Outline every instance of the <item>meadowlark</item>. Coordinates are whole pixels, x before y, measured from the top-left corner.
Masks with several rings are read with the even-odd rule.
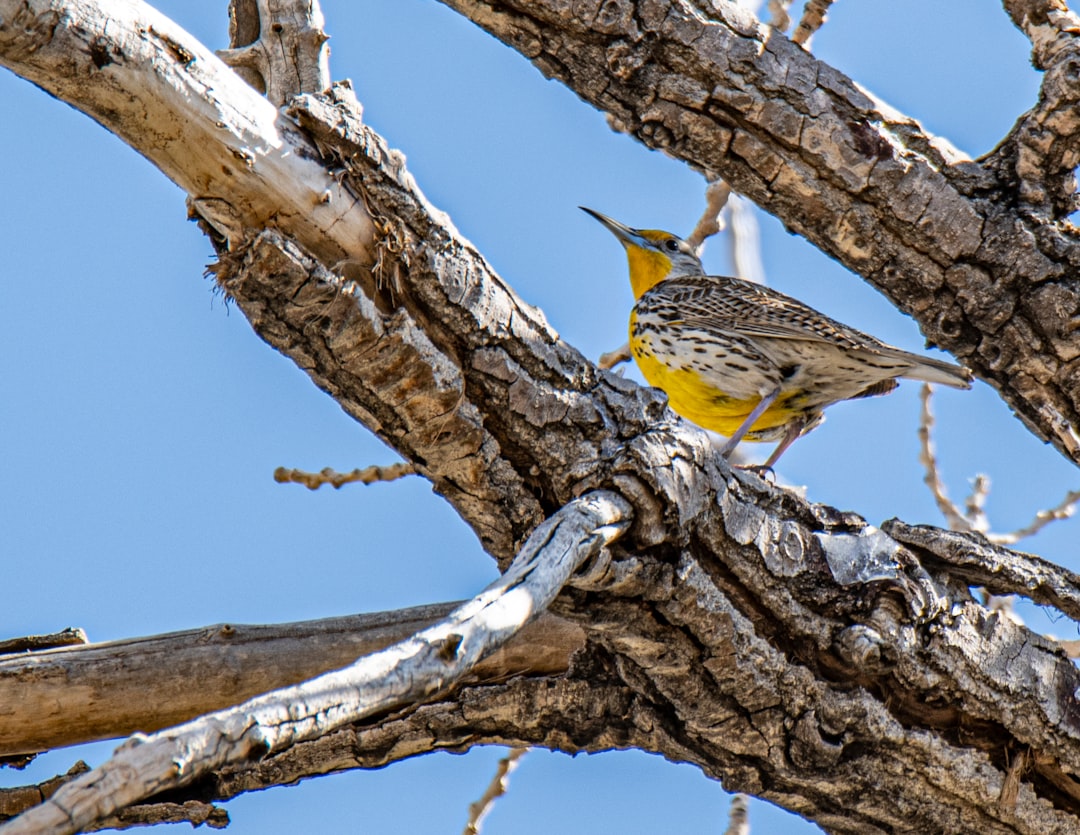
[[[839,401],[886,394],[897,387],[899,377],[970,389],[972,375],[966,368],[898,349],[829,318],[798,301],[775,290],[737,278],[706,275],[693,247],[666,231],[632,229],[594,210],[580,207],[610,230],[626,249],[635,304],[629,322],[630,349],[647,383],[666,392],[672,410],[701,426],[729,437],[721,452],[726,458],[742,440],[779,443],[764,465],[770,469],[794,441],[824,421],[823,409]]]

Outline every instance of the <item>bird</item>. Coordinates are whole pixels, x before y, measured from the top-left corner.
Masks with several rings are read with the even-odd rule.
[[[729,438],[720,453],[727,459],[741,441],[778,442],[762,468],[769,471],[794,441],[824,422],[824,410],[836,402],[886,394],[895,389],[901,377],[968,390],[973,377],[968,368],[901,350],[832,319],[797,300],[766,286],[733,277],[707,275],[694,247],[670,232],[653,229],[634,229],[592,209],[579,207],[612,232],[626,250],[631,287],[636,300],[629,319],[630,350],[647,383],[667,393],[669,406],[680,416]]]

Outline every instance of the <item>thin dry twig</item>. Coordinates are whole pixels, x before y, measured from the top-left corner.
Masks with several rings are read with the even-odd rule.
[[[964,503],[964,515],[971,525],[973,530],[986,533],[989,529],[989,521],[985,511],[985,504],[990,492],[991,483],[989,477],[983,474],[977,474],[972,480],[971,491]]]
[[[400,462],[386,466],[373,465],[346,473],[340,473],[328,467],[317,473],[279,467],[274,472],[274,480],[279,483],[297,483],[302,484],[312,490],[316,490],[327,483],[337,489],[345,484],[358,482],[367,485],[378,482],[390,482],[417,472],[413,464],[406,462]]]
[[[741,793],[733,795],[729,809],[729,823],[724,835],[750,835],[749,810],[749,799],[747,795]]]
[[[709,181],[705,194],[706,198],[706,206],[694,229],[685,241],[698,250],[707,238],[716,234],[723,229],[721,214],[731,194],[731,188],[726,182],[718,178],[714,178]]]
[[[490,811],[495,800],[506,793],[510,775],[516,768],[520,760],[529,749],[525,747],[517,747],[510,750],[506,757],[500,759],[494,776],[482,796],[469,806],[469,818],[462,835],[480,835],[483,820]]]
[[[818,29],[824,24],[828,10],[834,0],[809,0],[806,5],[801,19],[792,36],[792,41],[803,46],[809,50],[811,38]]]
[[[1011,545],[1024,538],[1032,536],[1054,521],[1067,519],[1072,517],[1080,500],[1080,491],[1074,490],[1067,492],[1065,496],[1055,507],[1038,511],[1029,524],[1010,533],[1002,534],[988,534],[988,538],[996,544]]]
[[[767,6],[770,16],[769,24],[774,28],[782,32],[786,31],[791,25],[791,18],[789,12],[792,0],[768,0]]]
[[[991,481],[987,476],[978,473],[973,480],[971,492],[962,511],[947,497],[939,472],[931,436],[934,419],[930,404],[932,393],[931,387],[924,383],[920,390],[921,410],[918,434],[920,442],[920,462],[925,468],[924,480],[952,531],[972,531],[981,533],[991,542],[998,545],[1012,545],[1025,538],[1035,535],[1052,522],[1072,518],[1080,501],[1080,490],[1069,490],[1061,501],[1052,508],[1037,511],[1030,523],[1009,533],[994,533],[989,530],[990,526],[985,510],[985,503],[990,491]]]
[[[629,343],[626,343],[619,348],[613,351],[602,354],[597,362],[598,367],[605,370],[609,370],[617,365],[630,360],[632,356],[631,353]]]
[[[919,461],[924,467],[924,482],[929,489],[939,509],[945,518],[950,530],[967,532],[973,529],[967,519],[957,506],[948,498],[940,474],[931,436],[931,431],[935,421],[931,407],[932,387],[924,382],[920,390],[921,411],[918,432],[920,447]]]
[[[59,632],[46,635],[40,635],[24,636],[0,641],[0,655],[30,652],[65,646],[80,645],[88,643],[86,632],[80,628],[69,627]]]

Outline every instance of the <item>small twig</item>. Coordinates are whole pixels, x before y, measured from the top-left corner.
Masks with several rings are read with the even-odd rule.
[[[731,188],[726,182],[718,178],[714,178],[709,181],[705,194],[706,198],[706,207],[692,232],[686,240],[690,245],[699,250],[706,239],[722,230],[723,226],[720,215],[731,194]]]
[[[973,480],[972,491],[965,503],[965,508],[963,512],[947,497],[939,472],[931,436],[934,419],[930,405],[932,393],[931,387],[924,383],[920,390],[921,410],[918,434],[920,442],[920,460],[925,470],[924,481],[930,490],[950,529],[956,531],[973,531],[981,533],[991,542],[997,545],[1012,545],[1025,538],[1035,535],[1052,522],[1072,518],[1080,501],[1080,490],[1072,490],[1053,508],[1038,511],[1030,523],[1009,533],[991,533],[984,506],[992,484],[987,476],[980,474]]]
[[[733,795],[729,809],[729,824],[724,835],[749,835],[751,830],[749,820],[749,800],[747,795],[741,793]]]
[[[279,483],[297,483],[302,484],[312,490],[318,489],[326,483],[337,489],[345,484],[358,482],[367,485],[378,482],[390,482],[408,475],[416,474],[416,469],[411,463],[400,462],[386,466],[374,465],[344,473],[339,473],[328,467],[317,473],[279,467],[274,472],[274,480]]]
[[[506,793],[510,775],[516,768],[520,760],[529,749],[525,747],[511,748],[507,756],[499,761],[495,774],[482,796],[469,806],[469,818],[462,835],[479,835],[483,820],[490,811],[495,800]]]
[[[919,462],[924,466],[924,482],[929,489],[939,509],[945,517],[950,530],[959,531],[970,531],[972,527],[961,511],[947,496],[939,474],[938,464],[931,437],[931,431],[934,424],[934,417],[930,405],[932,390],[929,384],[924,383],[920,390],[921,409],[918,433],[920,444]]]
[[[189,800],[182,803],[165,802],[133,805],[108,818],[104,819],[95,825],[88,827],[85,831],[92,831],[124,829],[170,823],[189,823],[193,828],[205,825],[212,829],[226,829],[231,821],[225,809],[203,801]]]
[[[605,370],[609,370],[617,365],[629,361],[632,357],[629,344],[628,342],[616,350],[602,354],[597,363],[598,367]]]
[[[1080,491],[1073,490],[1068,492],[1058,505],[1052,508],[1038,511],[1031,523],[1010,533],[1000,534],[987,534],[988,539],[996,544],[1005,545],[1012,545],[1022,539],[1036,534],[1053,521],[1068,519],[1074,515],[1077,505],[1080,501]]]
[[[88,643],[87,634],[80,628],[73,628],[69,627],[57,633],[19,637],[0,641],[0,655],[37,651],[65,646],[80,645]]]
[[[964,515],[973,530],[985,533],[989,530],[989,521],[985,511],[985,504],[990,492],[991,482],[988,476],[981,474],[977,474],[972,481],[972,489],[964,504]]]
[[[767,7],[770,14],[770,19],[769,24],[774,28],[784,33],[791,25],[791,18],[788,10],[793,0],[768,0]]]
[[[792,41],[803,46],[808,50],[810,49],[810,42],[813,35],[825,22],[828,10],[834,0],[809,0],[806,5],[801,19],[792,36]]]
[[[734,193],[729,201],[730,223],[732,246],[732,258],[736,277],[760,284],[766,284],[766,277],[761,256],[760,231],[752,202]]]

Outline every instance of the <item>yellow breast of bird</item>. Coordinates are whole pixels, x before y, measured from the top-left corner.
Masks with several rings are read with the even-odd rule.
[[[637,310],[631,313],[629,332],[631,351],[646,381],[667,394],[670,407],[677,413],[704,428],[729,436],[738,429],[761,399],[761,395],[753,393],[761,388],[761,382],[753,371],[741,372],[733,369],[727,384],[715,373],[703,374],[701,368],[709,358],[709,345],[693,344],[690,340],[670,339],[659,333],[636,327]],[[774,440],[777,433],[768,431],[785,425],[801,412],[790,403],[792,392],[779,398],[754,424],[746,440]]]

